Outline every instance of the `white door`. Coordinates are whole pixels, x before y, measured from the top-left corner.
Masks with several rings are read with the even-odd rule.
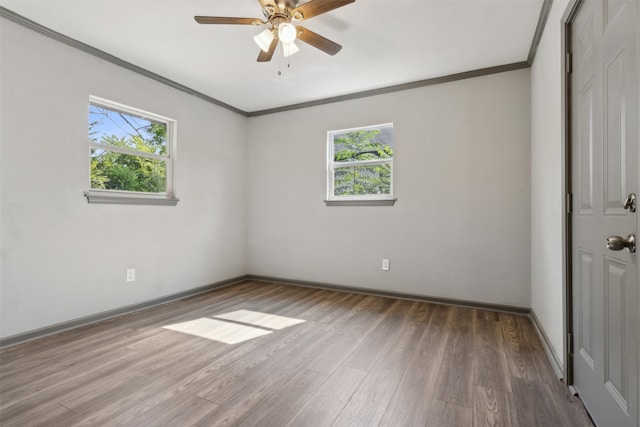
[[[571,78],[571,123],[572,261],[574,348],[574,385],[597,424],[603,427],[638,427],[638,340],[640,327],[638,312],[638,255],[621,246],[629,244],[628,235],[638,235],[637,215],[627,198],[632,193],[639,193],[637,176],[638,162],[638,28],[639,0],[585,0],[571,26],[572,73]]]

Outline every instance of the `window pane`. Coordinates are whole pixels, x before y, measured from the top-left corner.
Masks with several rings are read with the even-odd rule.
[[[166,161],[104,150],[91,149],[91,189],[100,189],[156,193],[162,193],[166,191]]]
[[[391,163],[384,163],[386,164],[337,167],[334,171],[334,196],[340,196],[369,195],[391,195]]]
[[[99,105],[89,104],[89,137],[92,142],[122,147],[137,151],[162,155],[167,155],[167,127],[166,123],[157,122],[144,118],[110,109]]]
[[[393,127],[390,125],[376,128],[372,128],[342,132],[333,134],[333,160],[338,163],[347,162],[353,162],[365,160],[376,160],[393,158]]]

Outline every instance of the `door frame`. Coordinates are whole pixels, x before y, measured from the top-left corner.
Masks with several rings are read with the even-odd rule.
[[[573,23],[582,5],[585,0],[570,0],[561,19],[562,25],[561,37],[562,53],[561,67],[562,79],[562,107],[563,115],[561,123],[563,137],[562,150],[562,163],[564,171],[564,177],[562,189],[563,205],[562,210],[563,214],[562,223],[564,238],[563,245],[563,282],[564,328],[563,345],[564,361],[563,372],[565,384],[570,387],[573,383],[573,334],[574,330],[573,319],[573,292],[572,269],[572,220],[571,216],[572,200],[571,190],[572,186],[572,154],[571,149],[572,127],[572,89],[571,59],[572,49],[572,41],[571,32]]]

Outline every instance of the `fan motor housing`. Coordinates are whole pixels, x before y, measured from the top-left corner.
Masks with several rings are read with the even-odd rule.
[[[283,23],[287,23],[291,21],[288,15],[281,13],[274,13],[268,18],[270,23],[274,26],[278,27],[277,26]]]

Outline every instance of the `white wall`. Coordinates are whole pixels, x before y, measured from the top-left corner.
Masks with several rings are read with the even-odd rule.
[[[563,143],[562,118],[562,76],[561,63],[562,55],[561,34],[562,28],[561,19],[569,0],[555,0],[553,4],[537,53],[531,72],[531,231],[531,305],[550,341],[556,355],[563,364],[563,258],[562,247],[564,238],[562,229],[563,205],[563,169],[562,147]]]
[[[0,233],[1,237],[0,338],[206,285],[246,273],[245,226],[245,171],[244,160],[247,119],[52,40],[0,18],[1,164]],[[178,144],[175,184],[180,203],[175,207],[88,204],[83,195],[89,184],[87,133],[87,107],[90,93],[176,119],[178,123]],[[136,282],[125,283],[125,269],[136,268]]]
[[[249,122],[248,153],[248,271],[254,274],[424,295],[530,307],[530,73],[527,69],[489,76],[255,118]],[[326,192],[326,131],[387,122],[395,123],[395,190],[398,201],[394,207],[327,207],[323,202]],[[381,258],[391,258],[391,271],[381,272]]]

